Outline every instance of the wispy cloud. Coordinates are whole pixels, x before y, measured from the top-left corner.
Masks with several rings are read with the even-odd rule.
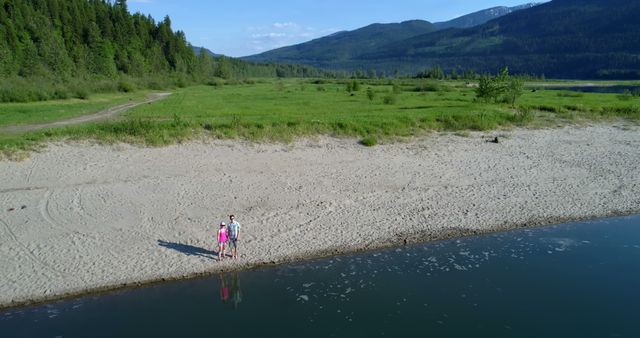
[[[249,48],[257,53],[286,46],[297,44],[334,33],[339,30],[335,29],[326,29],[320,30],[313,27],[306,26],[293,22],[277,22],[267,26],[250,26],[246,28],[246,32],[250,33]]]
[[[293,22],[280,23],[276,22],[277,23],[272,24],[273,27],[279,29],[297,29],[301,27],[297,24]]]

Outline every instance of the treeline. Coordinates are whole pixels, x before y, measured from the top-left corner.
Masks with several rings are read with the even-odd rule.
[[[129,13],[126,0],[0,0],[0,102],[20,102],[74,97],[85,98],[93,92],[130,91],[139,88],[159,89],[209,81],[214,77],[226,79],[252,77],[304,77],[308,76],[325,77],[331,74],[306,66],[253,64],[235,59],[212,56],[205,52],[196,55],[182,31],[173,31],[169,16],[157,23],[151,16]]]
[[[0,17],[0,54],[2,58],[0,65],[0,73],[5,76],[23,76],[56,77],[64,80],[72,78],[94,75],[112,77],[122,74],[139,77],[150,74],[175,72],[182,73],[192,73],[196,66],[195,57],[182,31],[173,32],[169,16],[157,24],[151,17],[138,14],[130,15],[125,0],[117,0],[112,3],[104,0],[1,0]]]
[[[329,78],[342,77],[337,73],[321,70],[310,66],[293,64],[259,63],[255,63],[244,61],[239,59],[222,56],[212,56],[202,48],[197,57],[198,72],[194,76],[200,81],[209,81],[214,78],[229,80],[240,80],[259,77],[265,78],[304,78],[308,77],[317,78]]]

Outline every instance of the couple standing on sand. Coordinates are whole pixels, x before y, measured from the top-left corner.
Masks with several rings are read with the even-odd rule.
[[[225,256],[225,250],[228,245],[231,250],[232,258],[236,259],[238,258],[237,251],[237,242],[239,241],[240,225],[235,219],[235,215],[229,215],[230,220],[228,225],[223,222],[220,223],[220,227],[217,234],[218,246],[218,257],[221,261]]]

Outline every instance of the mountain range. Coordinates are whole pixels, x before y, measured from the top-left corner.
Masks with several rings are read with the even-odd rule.
[[[281,48],[244,58],[245,60],[265,62],[301,63],[327,69],[352,71],[359,70],[374,70],[385,73],[395,72],[414,73],[439,64],[446,71],[465,69],[480,72],[495,72],[506,65],[515,73],[526,73],[558,78],[640,78],[640,21],[636,18],[640,11],[640,0],[554,0],[543,4],[529,4],[512,8],[498,7],[478,12],[446,22],[433,24],[426,21],[416,20],[393,24],[375,24],[352,31],[338,33],[298,45]]]
[[[448,21],[435,23],[433,24],[437,29],[458,28],[468,28],[483,24],[489,21],[503,16],[520,10],[531,8],[542,3],[528,3],[521,5],[512,7],[502,6],[493,7],[462,16]]]
[[[392,42],[401,41],[417,36],[448,28],[466,28],[475,26],[516,11],[534,6],[539,3],[532,3],[514,7],[499,6],[479,11],[445,22],[433,23],[423,20],[412,20],[399,23],[390,23],[386,24],[376,23],[351,31],[342,31],[304,43],[292,46],[284,47],[244,58],[249,61],[268,62],[308,63],[321,66],[325,63],[335,63],[349,60],[360,55],[376,51],[381,47]]]

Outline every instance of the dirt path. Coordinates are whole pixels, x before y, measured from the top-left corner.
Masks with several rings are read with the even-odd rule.
[[[121,113],[140,105],[155,102],[164,99],[172,93],[153,93],[148,95],[145,101],[130,102],[105,109],[93,114],[81,116],[65,120],[42,124],[19,125],[0,128],[0,133],[17,133],[66,126],[79,124],[101,120],[113,117]]]

